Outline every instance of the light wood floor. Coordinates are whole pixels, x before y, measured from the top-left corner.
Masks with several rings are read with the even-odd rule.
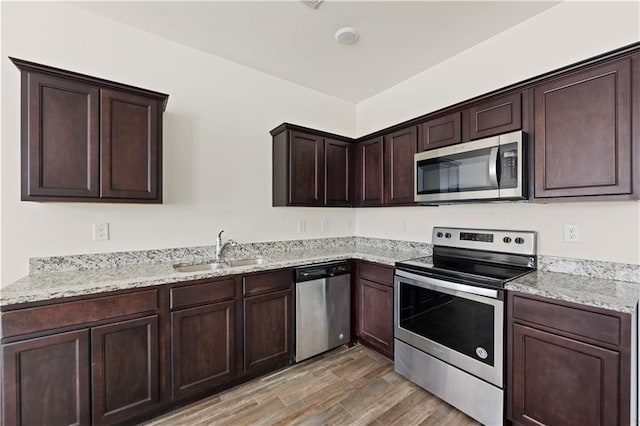
[[[395,373],[392,362],[373,351],[360,345],[349,348],[340,348],[329,353],[236,387],[150,421],[146,426],[193,425],[319,425],[323,424],[344,425],[445,425],[456,426],[479,425],[479,423]]]

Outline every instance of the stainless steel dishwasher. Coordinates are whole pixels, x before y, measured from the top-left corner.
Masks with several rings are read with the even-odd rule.
[[[306,267],[296,268],[296,348],[295,361],[298,362],[346,343],[350,342],[350,262],[334,262]]]

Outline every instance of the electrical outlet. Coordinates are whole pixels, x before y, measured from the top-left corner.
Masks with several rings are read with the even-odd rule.
[[[93,224],[93,240],[96,241],[104,241],[109,240],[109,223],[100,223],[98,224]]]
[[[402,232],[406,232],[407,230],[407,224],[406,220],[402,220],[400,226],[400,228]]]
[[[323,232],[327,232],[329,228],[329,224],[328,220],[324,219],[322,220],[321,221],[321,231]]]
[[[300,219],[302,220],[298,220],[297,224],[298,232],[301,233],[306,232],[306,224],[304,219]]]
[[[579,225],[575,224],[564,224],[563,227],[563,238],[564,242],[572,243],[576,243],[580,241],[580,229]]]

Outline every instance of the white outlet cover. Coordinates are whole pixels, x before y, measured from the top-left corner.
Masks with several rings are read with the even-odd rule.
[[[563,241],[570,243],[576,243],[580,241],[580,229],[579,225],[575,224],[563,224]]]
[[[301,233],[306,232],[306,224],[304,219],[300,220],[298,220],[297,224],[298,232]]]
[[[328,231],[329,227],[329,223],[328,220],[324,219],[326,220],[321,220],[321,231],[325,232]]]
[[[109,240],[109,223],[99,223],[97,224],[93,224],[93,240],[96,241],[105,241]]]

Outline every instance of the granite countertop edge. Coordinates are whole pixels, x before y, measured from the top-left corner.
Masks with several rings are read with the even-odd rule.
[[[561,301],[571,302],[592,307],[606,309],[624,313],[633,314],[637,309],[640,292],[640,284],[636,283],[594,277],[590,277],[558,272],[553,272],[537,270],[521,277],[506,284],[504,289]]]
[[[262,257],[267,261],[263,264],[229,268],[221,270],[183,273],[175,271],[173,266],[181,261],[76,271],[44,272],[33,273],[0,290],[0,310],[18,308],[23,304],[105,293],[120,290],[152,288],[164,284],[185,282],[296,267],[326,262],[353,259],[369,261],[392,266],[398,261],[424,256],[424,252],[407,250],[393,250],[377,248],[351,246],[308,250],[296,250],[279,253],[268,253]],[[505,290],[514,291],[626,313],[635,312],[640,294],[640,283],[538,270],[506,284]],[[188,264],[208,263],[210,258],[189,259]]]

